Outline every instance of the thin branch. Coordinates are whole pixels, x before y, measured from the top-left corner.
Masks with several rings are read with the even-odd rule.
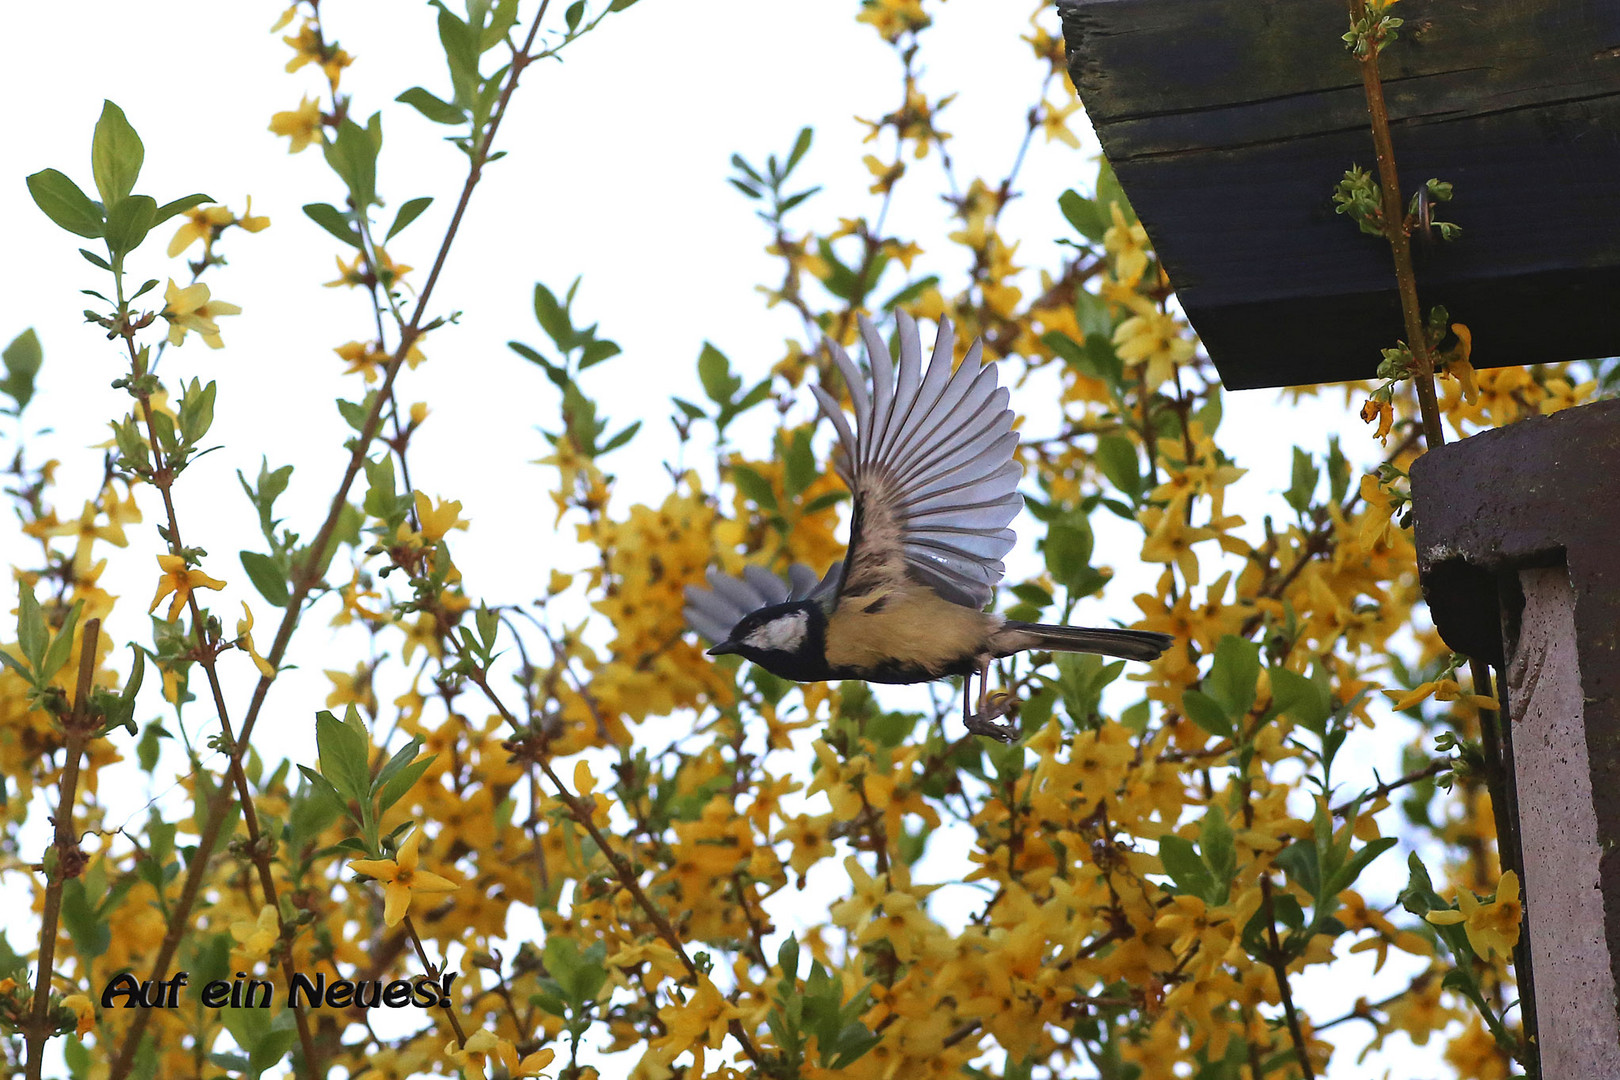
[[[1273,909],[1272,889],[1269,874],[1261,873],[1260,880],[1263,907],[1268,931],[1269,943],[1267,962],[1275,974],[1296,1058],[1305,1080],[1314,1080],[1314,1072],[1310,1063],[1307,1044],[1293,998],[1287,971],[1286,958],[1281,947]]]
[[[1416,365],[1414,378],[1427,449],[1434,449],[1445,443],[1434,385],[1434,359],[1429,347],[1417,293],[1407,224],[1402,203],[1388,115],[1378,68],[1379,50],[1370,42],[1358,62],[1369,112],[1382,197],[1382,219],[1385,236],[1391,246],[1407,341]],[[1365,10],[1365,0],[1349,0],[1352,22],[1361,17]]]
[[[403,925],[409,940],[414,947],[421,962],[429,978],[435,980],[442,977],[445,970],[444,966],[435,964],[429,957],[408,912],[403,916]],[[454,1034],[458,1047],[465,1047],[467,1039],[452,1004],[446,1004],[442,1006]]]
[[[1418,783],[1447,771],[1453,767],[1453,761],[1448,758],[1439,758],[1423,768],[1407,774],[1395,780],[1382,783],[1352,800],[1333,808],[1332,813],[1336,816],[1345,816],[1354,808],[1366,802],[1374,802],[1403,787]]]
[[[71,824],[80,772],[80,759],[94,727],[88,708],[99,639],[100,619],[91,619],[84,625],[74,701],[69,716],[63,721],[66,737],[53,842],[44,863],[47,881],[32,1011],[26,1035],[27,1059],[26,1080],[41,1080],[44,1049],[50,1035],[49,1002],[64,881],[78,877],[83,867],[83,856]]]

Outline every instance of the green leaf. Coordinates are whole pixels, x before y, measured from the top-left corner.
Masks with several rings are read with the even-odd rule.
[[[160,721],[153,720],[144,728],[136,746],[137,760],[142,770],[151,774],[160,756],[160,740],[167,734]]]
[[[565,22],[567,29],[571,32],[577,28],[583,16],[585,9],[585,0],[576,0],[567,9],[565,13]]]
[[[150,416],[150,425],[155,437],[158,448],[166,452],[176,452],[178,448],[175,440],[174,421],[169,414],[154,410]]]
[[[742,378],[731,374],[728,358],[709,342],[704,342],[698,360],[698,374],[707,396],[714,402],[723,406],[730,403],[742,385]]]
[[[1293,452],[1291,483],[1289,488],[1284,494],[1284,501],[1298,513],[1303,515],[1309,507],[1320,476],[1320,471],[1315,465],[1311,456],[1295,445]]]
[[[1286,847],[1274,857],[1274,863],[1283,869],[1290,880],[1301,887],[1308,895],[1319,900],[1323,897],[1317,847],[1311,844],[1297,841]]]
[[[375,460],[368,460],[365,465],[368,482],[368,489],[364,503],[364,509],[367,514],[386,521],[392,518],[396,511],[395,478],[391,457],[386,454]]]
[[[1398,840],[1394,837],[1380,837],[1369,842],[1353,853],[1341,869],[1332,876],[1331,889],[1334,893],[1340,892],[1352,886],[1366,867],[1377,857],[1397,844]]]
[[[157,221],[157,201],[147,194],[131,194],[130,198],[124,199],[107,214],[107,245],[117,257],[135,250],[152,230],[152,223]]]
[[[105,892],[105,880],[101,881],[93,896],[86,885],[97,885],[96,880],[87,881],[92,875],[70,879],[63,883],[60,917],[62,925],[67,928],[81,958],[87,962],[99,957],[111,944],[111,929],[108,920],[98,917],[96,904]]]
[[[249,1052],[248,1071],[256,1078],[277,1065],[292,1047],[297,1032],[288,1027],[277,1027],[273,1024],[271,1030],[252,1046]],[[284,1012],[276,1018],[279,1023],[282,1016],[291,1017],[291,1013]]]
[[[371,791],[374,793],[381,789],[391,778],[416,759],[423,743],[422,737],[416,736],[393,754],[371,782]]]
[[[1282,667],[1270,667],[1268,673],[1273,697],[1272,710],[1280,715],[1284,715],[1321,738],[1325,733],[1326,721],[1333,713],[1331,693],[1308,677]]]
[[[369,742],[367,736],[346,722],[338,720],[330,711],[324,710],[317,714],[316,725],[320,773],[343,798],[363,801],[368,797],[370,784],[368,754]]]
[[[1335,504],[1343,504],[1350,485],[1351,471],[1348,461],[1341,449],[1338,436],[1329,439],[1329,451],[1327,461],[1327,466],[1330,483],[1330,497]]]
[[[1203,688],[1222,708],[1228,717],[1236,720],[1246,715],[1254,703],[1260,666],[1258,644],[1233,635],[1225,635],[1217,645],[1213,666],[1203,682]]]
[[[1207,810],[1202,822],[1199,844],[1205,862],[1212,874],[1216,885],[1216,894],[1207,898],[1212,903],[1220,904],[1226,901],[1232,879],[1236,871],[1236,858],[1233,832],[1221,807],[1212,804]]]
[[[1056,653],[1053,659],[1059,673],[1058,684],[1067,714],[1081,727],[1095,727],[1093,720],[1098,710],[1102,691],[1124,671],[1125,661],[1107,662],[1100,655],[1085,653]]]
[[[1208,897],[1214,889],[1215,881],[1203,859],[1197,853],[1191,841],[1173,834],[1167,834],[1159,839],[1159,856],[1167,874],[1171,877],[1178,891],[1203,898]]]
[[[1092,369],[1089,358],[1079,343],[1064,332],[1054,330],[1042,335],[1042,342],[1068,364],[1085,374],[1096,377],[1097,373]]]
[[[1413,852],[1408,857],[1409,880],[1407,887],[1400,893],[1399,898],[1405,910],[1421,918],[1430,911],[1449,907],[1448,903],[1438,896],[1433,887],[1431,878],[1426,867],[1417,853]]]
[[[40,684],[50,680],[66,663],[70,657],[75,626],[83,606],[83,600],[75,603],[66,616],[61,629],[56,632],[37,672],[37,678]]]
[[[261,468],[257,478],[257,487],[250,487],[240,469],[237,473],[240,484],[257,510],[262,533],[273,543],[275,526],[280,522],[272,516],[275,500],[286,490],[294,466],[288,465],[270,471],[266,458],[261,457]]]
[[[1139,469],[1139,459],[1135,445],[1127,436],[1114,434],[1099,436],[1095,458],[1096,462],[1107,479],[1120,491],[1134,501],[1138,498],[1142,487],[1142,479]]]
[[[1023,583],[1009,587],[1010,591],[1020,600],[1041,609],[1051,606],[1054,601],[1054,597],[1052,593],[1040,586],[1032,583]]]
[[[144,161],[143,144],[119,107],[110,101],[104,101],[103,110],[95,128],[92,146],[92,161],[94,180],[110,217],[132,190]]]
[[[350,216],[330,204],[313,203],[302,206],[304,213],[313,221],[338,239],[355,248],[360,248],[360,240],[358,232],[350,222]]]
[[[1092,200],[1086,199],[1071,189],[1064,192],[1059,198],[1059,206],[1065,218],[1081,235],[1094,242],[1102,242],[1110,221],[1109,213]]]
[[[1124,377],[1124,366],[1113,346],[1110,333],[1088,333],[1084,343],[1084,347],[1092,370],[1117,393]],[[1079,295],[1089,297],[1093,295],[1082,291]]]
[[[767,377],[721,412],[731,416],[735,416],[747,410],[764,401],[770,395],[770,378]]]
[[[778,956],[778,969],[783,981],[784,985],[791,986],[796,985],[800,954],[799,946],[794,935],[789,933],[784,939],[779,947]]]
[[[35,597],[32,586],[19,582],[18,636],[20,649],[32,669],[37,673],[49,644],[50,632],[41,608]]]
[[[89,199],[71,179],[55,169],[46,169],[28,176],[26,182],[30,193],[39,208],[57,225],[77,235],[88,238],[101,238],[104,234],[105,211],[101,205]]]
[[[410,762],[390,778],[382,787],[378,797],[378,810],[384,813],[389,809],[413,787],[437,757],[437,754],[430,754]]]
[[[439,13],[437,23],[439,36],[455,90],[455,99],[459,102],[470,102],[475,97],[478,78],[479,42],[469,26],[454,14],[439,0],[432,0]]]
[[[582,351],[579,366],[581,371],[619,355],[622,351],[619,345],[615,342],[603,339],[587,341]]]
[[[537,283],[534,290],[533,304],[538,323],[559,348],[566,352],[576,345],[576,335],[568,311],[545,285]]]
[[[346,800],[333,783],[318,772],[301,764],[296,767],[310,784],[313,791],[329,801],[331,807],[341,811],[347,811]],[[362,844],[360,850],[365,850]]]
[[[503,41],[508,33],[515,24],[518,16],[518,0],[498,0],[491,11],[489,25],[484,28],[480,41],[480,52],[487,52]]]
[[[784,179],[795,167],[808,151],[812,145],[813,131],[811,127],[807,126],[800,130],[796,138],[794,145],[787,158],[781,174]]]
[[[1086,575],[1094,545],[1094,538],[1085,515],[1075,513],[1051,524],[1043,545],[1045,562],[1055,581],[1073,593],[1080,591],[1080,586],[1087,584]]]
[[[1210,734],[1222,738],[1231,738],[1234,733],[1234,727],[1225,709],[1208,695],[1196,690],[1189,689],[1183,692],[1182,702],[1185,715],[1198,726]]]
[[[157,209],[154,216],[153,225],[158,225],[183,212],[205,203],[212,203],[216,201],[211,196],[200,193],[194,193],[161,205]]]
[[[796,431],[784,459],[784,489],[790,499],[795,498],[817,479],[816,463],[811,449],[810,430],[806,428]]]
[[[348,188],[357,213],[364,213],[375,201],[376,160],[378,145],[371,132],[355,123],[352,119],[345,118],[339,125],[336,137],[324,146],[323,151],[328,164],[339,176]]]
[[[850,494],[846,491],[830,491],[816,497],[804,505],[802,513],[808,515],[820,512],[848,498]]]
[[[1218,386],[1209,387],[1207,399],[1194,415],[1194,419],[1200,424],[1205,436],[1213,436],[1218,428],[1223,414],[1223,408],[1221,392]]]
[[[598,455],[604,455],[626,444],[637,432],[641,425],[642,421],[635,421],[624,428],[607,440],[598,450]]]
[[[763,509],[774,513],[779,511],[777,499],[770,483],[756,471],[744,465],[733,465],[730,470],[733,483],[745,496]]]
[[[187,446],[192,446],[205,437],[212,424],[216,397],[216,384],[212,381],[204,387],[199,387],[199,380],[193,379],[185,388],[181,399],[179,415],[181,433]]]
[[[457,125],[466,122],[467,116],[466,111],[459,106],[444,101],[421,87],[413,87],[398,95],[395,100],[413,107],[426,118],[432,122],[447,125]]]
[[[418,197],[410,200],[402,205],[393,223],[385,236],[385,242],[391,239],[416,219],[433,202],[432,197]]]
[[[4,379],[0,381],[0,390],[16,402],[15,414],[19,415],[31,400],[34,392],[35,378],[42,364],[42,349],[35,330],[30,327],[17,335],[0,353],[6,372]]]
[[[285,607],[290,596],[284,573],[273,557],[258,553],[244,550],[239,553],[240,560],[250,580],[265,600],[277,607]]]

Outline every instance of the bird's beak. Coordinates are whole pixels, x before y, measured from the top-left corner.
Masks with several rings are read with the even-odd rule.
[[[735,654],[740,651],[733,642],[727,641],[716,645],[708,650],[706,654],[711,656],[715,656],[731,654]]]

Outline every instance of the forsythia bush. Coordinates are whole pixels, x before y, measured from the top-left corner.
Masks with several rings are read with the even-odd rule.
[[[1498,866],[1492,810],[1477,759],[1483,698],[1421,617],[1404,473],[1420,448],[1410,383],[1325,390],[1374,421],[1383,464],[1362,476],[1337,443],[1294,449],[1292,486],[1266,506],[1227,501],[1244,465],[1223,449],[1222,395],[1107,164],[1090,192],[1061,200],[1073,232],[1034,290],[1001,219],[1018,177],[956,177],[937,99],[918,86],[933,0],[863,0],[854,15],[893,46],[901,104],[869,125],[872,205],[836,216],[799,180],[812,132],[761,166],[737,155],[731,180],[759,210],[782,275],[764,291],[803,319],[784,356],[734,363],[711,345],[696,360],[704,400],[674,400],[675,426],[703,466],[675,468],[657,505],[625,505],[608,470],[637,443],[638,423],[610,431],[592,395],[639,362],[572,316],[573,293],[534,288],[542,346],[512,345],[554,383],[562,404],[536,484],[549,484],[556,524],[598,552],[587,564],[553,567],[549,597],[530,606],[490,606],[465,591],[456,559],[461,504],[410,489],[411,438],[427,417],[398,398],[451,311],[441,270],[460,212],[425,275],[384,248],[426,208],[376,167],[384,118],[408,106],[445,127],[469,164],[463,207],[485,168],[532,169],[520,148],[497,164],[500,123],[524,68],[587,33],[634,33],[630,0],[579,0],[562,11],[499,0],[436,7],[449,80],[403,90],[380,114],[342,89],[351,56],[325,33],[317,0],[299,0],[279,20],[295,75],[322,90],[267,121],[292,151],[317,150],[348,191],[347,205],[310,204],[359,299],[354,340],[337,349],[354,377],[347,462],[324,520],[285,524],[276,514],[292,470],[268,463],[242,484],[263,528],[256,551],[206,555],[209,526],[185,469],[207,446],[219,383],[189,374],[196,347],[228,348],[234,305],[214,297],[222,254],[270,222],[195,194],[169,201],[138,192],[144,149],[126,116],[110,102],[93,132],[93,185],[51,169],[27,178],[41,211],[81,239],[101,281],[89,312],[128,398],[98,491],[62,492],[24,444],[9,446],[17,616],[0,649],[0,765],[5,885],[33,896],[33,921],[10,920],[0,956],[0,1054],[10,1070],[91,1078],[261,1076],[629,1076],[1250,1078],[1316,1075],[1345,1031],[1439,1046],[1459,1077],[1500,1078],[1523,1052],[1508,962],[1519,933],[1518,881]],[[825,338],[853,344],[856,313],[897,311],[957,324],[960,352],[977,335],[1009,385],[1039,371],[1061,394],[1020,396],[1028,513],[1018,525],[1045,568],[1001,593],[1012,618],[1061,620],[1111,581],[1092,523],[1116,518],[1140,539],[1107,555],[1155,568],[1132,625],[1176,636],[1161,661],[1131,668],[1093,656],[1021,656],[1002,665],[1026,738],[1010,748],[961,734],[950,718],[887,709],[863,684],[790,686],[748,665],[710,661],[682,622],[683,591],[708,569],[833,563],[848,496],[819,459],[803,386],[831,370]],[[1466,327],[1445,326],[1444,417],[1459,435],[1581,403],[1613,372],[1565,365],[1472,372]],[[1300,974],[1365,951],[1412,956],[1409,986],[1327,1016],[1296,990]],[[97,579],[139,528],[162,540],[148,638],[116,642],[101,626],[118,602]],[[333,662],[326,702],[276,698],[292,634],[328,621],[365,627],[379,647]],[[1073,144],[1074,99],[1049,5],[1024,39],[1045,82],[1025,135]],[[882,226],[892,200],[934,200],[913,172],[931,154],[945,159],[953,247],[932,252]],[[113,793],[171,765],[191,811],[111,826]],[[318,759],[269,761],[253,748],[268,702],[315,727]],[[2,389],[21,416],[43,357],[35,335],[13,327]],[[1343,747],[1407,739],[1406,775],[1381,781],[1335,761]],[[1414,851],[1406,890],[1357,888],[1364,868],[1393,863]],[[260,598],[240,611],[210,607],[210,592],[245,576]],[[403,1026],[372,1025],[370,1008],[395,991],[416,1003]],[[177,741],[182,703],[218,726],[207,745]],[[217,669],[242,662],[259,673],[251,697],[229,697]],[[163,244],[186,261],[165,280],[136,281]],[[930,895],[945,884],[979,898],[955,914]],[[390,702],[374,692],[382,664],[410,689]],[[736,437],[742,416],[775,425],[774,439]],[[544,933],[507,936],[521,912]]]

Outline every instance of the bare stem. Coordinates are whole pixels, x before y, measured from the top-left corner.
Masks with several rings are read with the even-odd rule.
[[[413,945],[424,968],[430,978],[439,979],[444,973],[444,966],[436,964],[430,959],[408,913],[403,916],[403,926],[410,941]],[[466,1036],[452,1005],[444,1005],[443,1008],[454,1034],[458,1047],[466,1047]]]
[[[64,725],[66,736],[53,841],[45,866],[47,881],[32,1011],[26,1035],[27,1059],[26,1080],[41,1080],[44,1049],[50,1035],[49,1002],[64,882],[82,871],[83,859],[72,824],[82,753],[95,726],[89,714],[89,699],[99,640],[100,619],[90,619],[84,626],[74,702]]]
[[[1274,915],[1271,883],[1269,873],[1261,873],[1260,880],[1263,906],[1268,930],[1269,946],[1267,960],[1275,975],[1297,1061],[1305,1080],[1314,1080],[1314,1072],[1310,1063],[1307,1044],[1293,998],[1287,971],[1287,962],[1281,946]]]
[[[523,46],[514,59],[484,138],[476,149],[456,207],[412,316],[386,366],[384,381],[354,443],[351,456],[328,513],[303,562],[294,570],[291,595],[266,660],[275,668],[280,665],[297,625],[303,604],[316,586],[351,490],[380,427],[382,415],[403,360],[419,336],[428,304],[454,241],[521,73],[525,69],[550,0],[542,1]],[[207,801],[204,826],[159,951],[152,964],[149,978],[156,980],[166,977],[200,889],[234,791],[222,785]],[[109,1073],[109,1080],[123,1080],[130,1074],[136,1050],[152,1018],[152,1010],[137,1010]],[[233,766],[240,767],[273,679],[261,675],[232,750]]]
[[[1451,769],[1453,763],[1448,757],[1433,761],[1423,768],[1406,774],[1392,781],[1381,783],[1375,788],[1354,799],[1333,808],[1332,813],[1337,816],[1343,816],[1349,813],[1351,809],[1365,803],[1375,802],[1380,799],[1403,787],[1418,783]]]
[[[1417,393],[1427,449],[1433,449],[1445,443],[1434,385],[1434,360],[1428,344],[1417,293],[1407,225],[1400,190],[1387,110],[1378,68],[1379,51],[1369,45],[1359,63],[1370,118],[1382,198],[1382,217],[1384,232],[1392,250],[1407,342],[1416,366],[1413,377]],[[1352,21],[1360,17],[1365,5],[1364,0],[1350,0]]]

